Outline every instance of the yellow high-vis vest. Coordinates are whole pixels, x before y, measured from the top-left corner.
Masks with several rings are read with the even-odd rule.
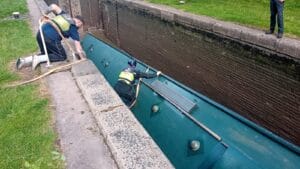
[[[69,30],[72,23],[68,20],[62,15],[58,15],[56,16],[51,20],[54,21],[56,23],[61,30],[62,31],[64,32]]]
[[[122,71],[119,76],[119,80],[125,81],[127,84],[131,84],[134,80],[134,74],[132,72],[126,71]]]

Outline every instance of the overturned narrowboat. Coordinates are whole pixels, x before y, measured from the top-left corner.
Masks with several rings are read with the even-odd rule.
[[[136,103],[132,109],[132,111],[136,117],[176,168],[183,169],[192,169],[196,168],[203,169],[209,168],[220,169],[226,169],[245,168],[257,169],[261,168],[268,169],[295,169],[300,167],[300,148],[290,143],[267,130],[242,117],[236,113],[217,103],[203,95],[183,85],[166,75],[163,75],[156,78],[150,79],[142,79],[140,82],[140,88]],[[126,67],[128,60],[132,59],[133,57],[124,52],[109,45],[89,34],[83,39],[82,44],[87,55],[94,63],[107,80],[112,86],[117,82],[120,71]],[[138,61],[137,69],[143,71],[156,72],[156,70],[140,61]]]

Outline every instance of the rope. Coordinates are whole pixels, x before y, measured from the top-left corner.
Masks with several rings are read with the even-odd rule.
[[[65,42],[66,43],[74,58],[75,51],[74,53],[74,51],[70,44],[67,42],[66,38],[62,35],[61,31],[57,25],[51,20],[50,21],[49,17],[44,15],[44,17],[42,23],[47,23],[51,24],[51,25],[58,33],[62,39],[64,43]]]
[[[81,58],[81,60],[72,62],[72,63],[60,66],[50,70],[47,72],[37,77],[27,81],[22,82],[15,84],[11,84],[3,87],[5,88],[9,88],[16,87],[22,85],[28,84],[47,76],[57,71],[61,71],[70,68],[68,67],[82,62],[86,60],[85,58]],[[70,44],[66,41],[66,39],[62,34],[60,30],[57,25],[50,20],[49,17],[44,15],[44,17],[40,19],[40,23],[42,24],[46,23],[50,23],[53,27],[58,33],[61,37],[62,39],[67,45],[69,49],[72,53],[72,54],[75,59],[75,54],[73,49]]]
[[[31,79],[27,81],[21,82],[16,84],[12,84],[4,86],[4,88],[11,88],[23,85],[30,83],[31,83],[47,76],[55,72],[57,72],[69,69],[70,66],[80,63],[88,59],[81,59],[81,60],[70,63],[65,65],[59,66],[53,69],[52,69],[45,73],[35,78]]]
[[[135,98],[134,102],[129,106],[129,110],[130,109],[135,105],[137,98],[139,94],[140,89],[140,85],[142,78],[139,78],[139,80],[137,86]],[[149,68],[147,68],[145,72],[147,73],[149,70]]]

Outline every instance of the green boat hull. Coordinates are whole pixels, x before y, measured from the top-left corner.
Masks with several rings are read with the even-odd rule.
[[[292,144],[275,135],[269,131],[251,122],[234,112],[172,79],[166,75],[162,75],[157,78],[151,79],[143,79],[140,84],[140,89],[137,101],[132,110],[136,117],[176,168],[189,169],[199,168],[230,169],[238,168],[245,169],[257,169],[261,168],[270,169],[282,169],[284,168],[295,169],[300,167],[299,147]],[[126,53],[109,45],[89,34],[85,36],[82,42],[83,47],[89,59],[91,59],[112,86],[117,82],[120,71],[126,67],[128,61],[133,57]],[[156,70],[139,61],[136,68],[142,71],[156,72]]]

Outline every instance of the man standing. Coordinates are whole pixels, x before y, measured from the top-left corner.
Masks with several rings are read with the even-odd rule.
[[[82,27],[84,23],[83,18],[79,16],[72,18],[67,14],[58,6],[55,4],[50,4],[48,11],[45,12],[46,15],[53,11],[56,16],[47,22],[43,24],[41,30],[38,31],[36,38],[41,52],[39,55],[22,58],[18,58],[16,65],[17,69],[21,69],[23,67],[32,65],[33,70],[39,64],[47,61],[49,56],[50,62],[54,62],[66,60],[66,53],[61,43],[62,37],[67,38],[71,37],[74,41],[75,47],[77,52],[82,59],[83,57],[83,50],[81,46],[79,36],[78,29]],[[45,52],[42,40],[41,33],[40,31],[42,31],[48,55],[48,58]]]
[[[122,100],[127,106],[131,106],[134,101],[135,101],[136,97],[136,86],[135,81],[140,78],[147,78],[147,79],[156,77],[160,75],[161,73],[159,70],[157,73],[151,74],[141,72],[135,69],[136,67],[137,62],[134,60],[130,60],[132,61],[128,61],[128,67],[122,71],[121,72],[119,75],[119,78],[115,86],[114,87],[115,90],[118,94]]]
[[[277,38],[282,38],[283,36],[284,29],[283,14],[284,4],[284,0],[270,0],[270,14],[271,12],[270,21],[270,29],[265,33],[268,34],[273,34],[275,29],[276,21],[276,15],[277,17],[278,31]]]

